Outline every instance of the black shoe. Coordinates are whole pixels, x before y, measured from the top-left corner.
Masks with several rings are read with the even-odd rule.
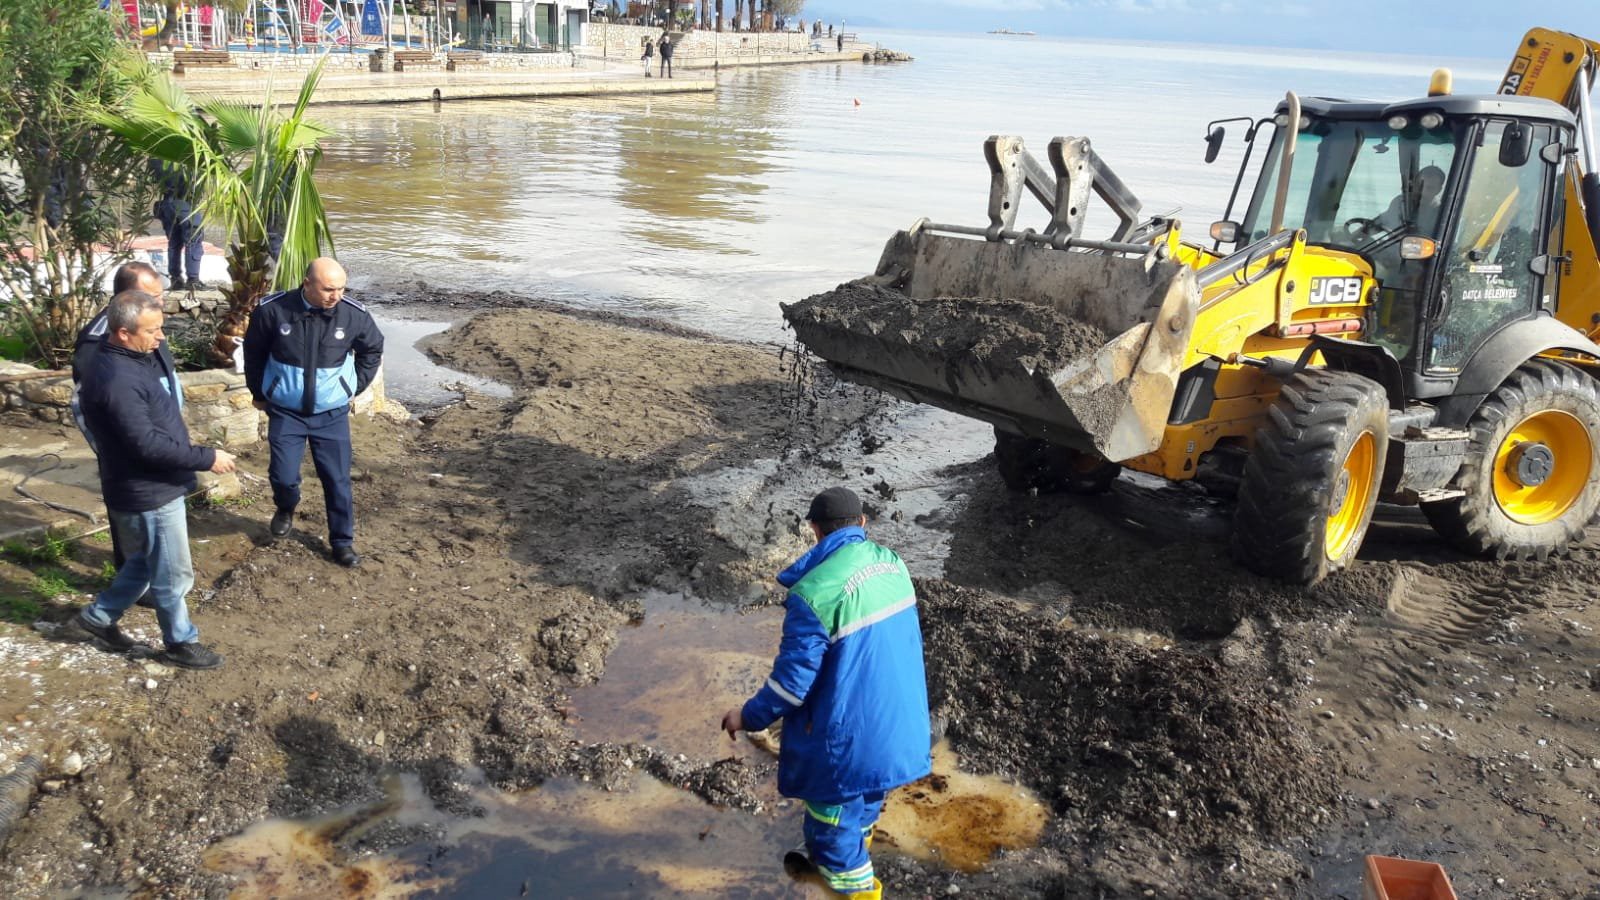
[[[115,652],[126,652],[136,646],[137,642],[125,635],[115,623],[104,626],[97,625],[91,622],[80,612],[76,619],[76,624],[83,630],[87,632]]]
[[[207,288],[207,286],[201,279],[191,277],[185,284],[185,288],[192,291],[195,290],[203,290]]]
[[[783,858],[783,868],[790,877],[797,878],[816,871],[816,867],[810,858],[806,844],[802,843],[797,847],[786,852]]]
[[[223,657],[198,642],[190,642],[173,646],[169,645],[164,656],[165,661],[180,667],[199,670],[217,668],[223,664]]]
[[[274,514],[270,522],[269,531],[273,537],[282,537],[288,534],[293,527],[294,509],[279,509]]]
[[[344,568],[353,568],[359,565],[361,558],[351,546],[343,545],[332,548],[331,559]]]
[[[147,590],[135,603],[136,606],[142,607],[154,610],[158,608],[150,593]]]

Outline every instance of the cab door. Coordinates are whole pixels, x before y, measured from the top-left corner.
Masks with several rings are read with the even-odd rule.
[[[1542,159],[1539,151],[1554,139],[1551,125],[1492,118],[1484,123],[1472,150],[1456,209],[1454,225],[1442,246],[1436,272],[1435,302],[1426,329],[1423,377],[1440,387],[1455,380],[1481,345],[1504,326],[1538,314],[1545,279],[1533,262],[1546,254],[1553,201],[1554,165]],[[1512,129],[1529,130],[1531,152],[1518,164],[1501,151]]]

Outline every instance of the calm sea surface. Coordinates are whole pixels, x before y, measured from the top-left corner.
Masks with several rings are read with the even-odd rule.
[[[1045,38],[886,32],[865,36],[917,56],[909,65],[826,64],[725,72],[716,94],[606,100],[492,101],[319,109],[316,115],[342,130],[321,171],[338,247],[358,286],[391,286],[413,281],[465,289],[506,289],[581,305],[635,310],[731,336],[765,340],[782,336],[778,302],[798,298],[871,271],[889,234],[921,218],[984,225],[988,178],[980,147],[989,133],[1021,134],[1040,160],[1052,135],[1085,135],[1144,202],[1147,213],[1180,207],[1190,233],[1198,236],[1223,212],[1238,156],[1237,133],[1217,165],[1202,164],[1204,127],[1214,117],[1267,115],[1286,90],[1312,95],[1398,99],[1422,95],[1433,66],[1452,66],[1459,92],[1491,91],[1503,70],[1503,61],[1073,41]],[[1104,212],[1090,220],[1091,233],[1105,234],[1113,220]],[[1038,208],[1023,225],[1043,225]]]

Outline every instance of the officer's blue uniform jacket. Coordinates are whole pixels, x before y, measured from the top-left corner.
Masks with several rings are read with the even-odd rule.
[[[252,315],[244,341],[244,361],[247,386],[255,399],[267,401],[271,406],[306,416],[348,406],[352,398],[366,389],[379,369],[384,338],[364,306],[347,296],[328,311],[313,307],[304,300],[301,288],[264,297]]]
[[[929,716],[921,634],[912,584],[903,562],[891,551],[867,540],[861,527],[847,527],[830,533],[777,577],[789,591],[779,652],[766,685],[740,710],[745,729],[757,731],[784,717],[778,780],[781,794],[819,803],[840,803],[864,794],[888,790],[927,775],[931,769]]]

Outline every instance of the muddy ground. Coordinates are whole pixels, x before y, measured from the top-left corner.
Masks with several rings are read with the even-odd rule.
[[[878,523],[902,522],[895,489],[862,465],[868,450],[895,442],[905,408],[834,386],[787,354],[543,307],[484,312],[432,348],[449,365],[514,385],[512,401],[472,397],[406,425],[364,420],[357,428],[356,493],[363,566],[352,572],[327,564],[314,480],[292,538],[267,542],[270,501],[255,480],[245,501],[196,507],[191,517],[201,579],[191,599],[203,638],[229,657],[218,673],[181,673],[51,640],[26,626],[0,626],[5,764],[29,749],[50,754],[46,783],[4,845],[0,896],[45,896],[93,887],[179,897],[225,895],[237,882],[200,864],[204,849],[268,816],[304,817],[383,799],[386,773],[415,773],[432,802],[455,815],[473,816],[475,781],[517,790],[563,774],[621,788],[641,771],[720,805],[755,812],[771,764],[673,755],[646,744],[579,740],[569,720],[569,692],[600,677],[623,624],[639,619],[648,590],[692,592],[733,614],[780,601],[769,575],[804,547],[797,509],[748,491],[720,509],[689,487],[726,470],[813,471],[871,496]],[[943,577],[919,581],[935,717],[970,769],[1009,775],[1036,791],[1054,814],[1038,847],[1005,855],[977,874],[956,874],[885,849],[877,859],[891,895],[1064,896],[1358,897],[1362,854],[1387,853],[1442,861],[1463,896],[1583,897],[1599,886],[1600,658],[1592,599],[1600,579],[1600,535],[1561,561],[1502,565],[1460,558],[1404,510],[1383,510],[1356,568],[1307,591],[1252,577],[1226,558],[1226,502],[1125,475],[1108,497],[1011,495],[983,459],[937,473],[946,506],[921,526],[949,534]],[[398,823],[348,839],[351,854],[426,840],[424,827]],[[70,563],[90,574],[109,551],[88,540]],[[81,596],[48,604],[46,623],[68,618]],[[26,575],[0,562],[0,590],[20,590]],[[509,307],[507,298],[456,295],[451,304]],[[243,455],[247,471],[265,472],[265,447]],[[153,621],[137,610],[129,620],[153,640]],[[641,896],[665,891],[647,880],[632,887]],[[75,751],[83,770],[62,770]]]

